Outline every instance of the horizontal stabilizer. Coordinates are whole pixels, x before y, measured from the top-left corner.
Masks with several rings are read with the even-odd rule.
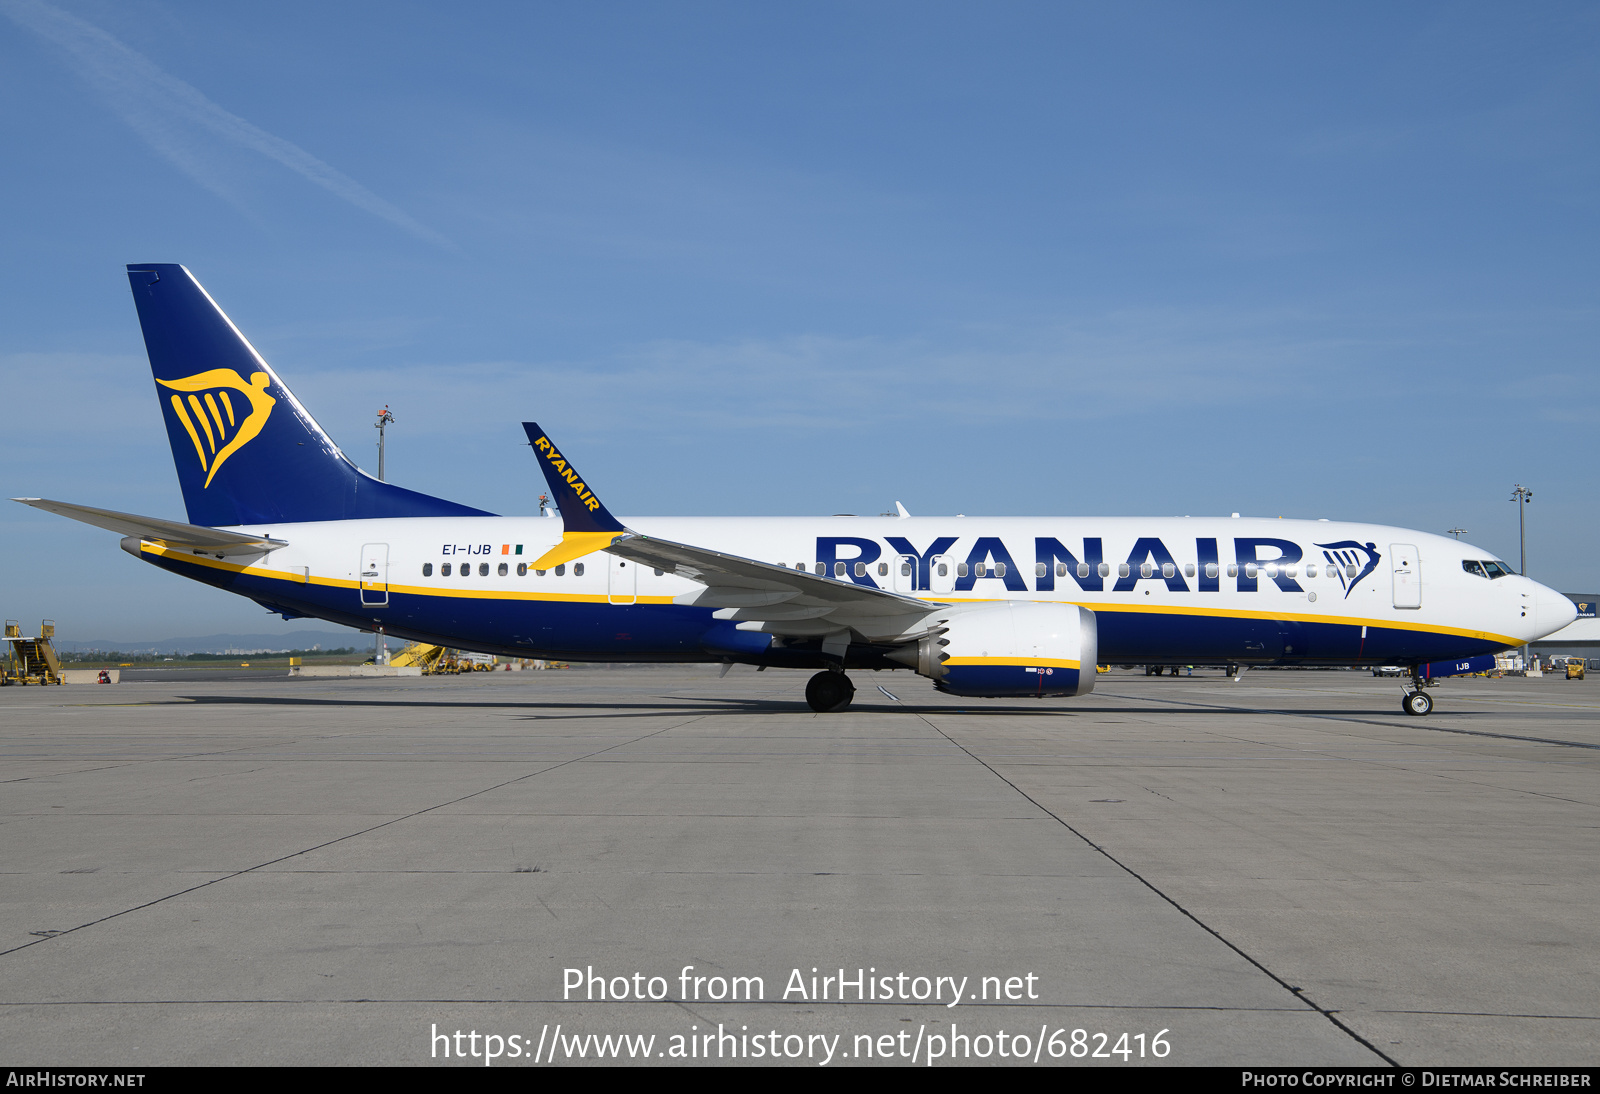
[[[38,498],[13,498],[17,502],[128,536],[176,549],[199,550],[220,555],[260,554],[286,546],[288,541],[224,531],[185,523]]]

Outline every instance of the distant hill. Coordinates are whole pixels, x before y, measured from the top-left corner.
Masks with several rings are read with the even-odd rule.
[[[96,651],[117,651],[129,653],[153,651],[165,654],[218,653],[233,650],[259,651],[264,650],[310,649],[317,646],[324,649],[371,646],[373,635],[347,628],[319,630],[305,629],[268,634],[219,634],[158,639],[89,639],[83,640],[59,639],[54,643],[57,649],[67,652]],[[391,639],[391,647],[401,644]]]

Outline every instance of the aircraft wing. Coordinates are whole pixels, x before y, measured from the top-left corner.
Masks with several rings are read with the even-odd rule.
[[[11,500],[128,536],[174,548],[218,555],[259,554],[287,546],[287,541],[248,535],[178,522],[38,498],[13,498]]]
[[[565,522],[563,540],[531,565],[542,569],[599,549],[701,583],[706,588],[675,598],[681,604],[714,608],[716,618],[738,621],[746,629],[789,635],[817,635],[853,629],[868,637],[897,637],[919,627],[920,619],[942,606],[845,579],[832,578],[686,544],[645,536],[624,527],[612,516],[536,423],[524,422],[524,428]]]
[[[832,619],[841,624],[865,624],[868,619],[927,614],[939,605],[876,588],[693,546],[628,532],[603,549],[610,553],[702,583],[706,588],[677,598],[677,602],[738,612],[725,618],[773,620],[807,618]]]

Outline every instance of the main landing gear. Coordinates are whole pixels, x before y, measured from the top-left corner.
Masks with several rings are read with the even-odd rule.
[[[1414,716],[1425,716],[1432,712],[1434,702],[1424,689],[1428,686],[1417,672],[1412,673],[1412,687],[1403,693],[1401,708],[1404,713]]]
[[[840,712],[849,707],[856,688],[844,672],[836,670],[826,670],[815,675],[808,681],[805,694],[808,705],[817,713],[829,713]]]

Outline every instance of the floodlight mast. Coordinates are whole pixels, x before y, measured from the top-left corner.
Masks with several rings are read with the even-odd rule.
[[[385,428],[387,424],[391,424],[396,420],[386,404],[378,413],[375,426],[379,432],[378,448],[379,453],[377,478],[381,481],[385,480]]]
[[[1519,573],[1526,577],[1526,544],[1525,521],[1525,506],[1531,502],[1533,496],[1531,490],[1524,487],[1520,483],[1515,486],[1510,500],[1519,503],[1519,519],[1520,553]]]
[[[1510,501],[1518,502],[1520,548],[1519,573],[1526,577],[1526,548],[1525,515],[1526,507],[1532,500],[1532,491],[1519,483],[1515,485]],[[1531,653],[1531,644],[1522,647],[1523,665],[1527,666]]]

